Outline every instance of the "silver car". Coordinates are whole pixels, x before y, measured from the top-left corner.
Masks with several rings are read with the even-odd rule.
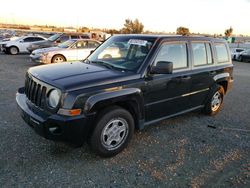
[[[47,64],[52,63],[56,63],[60,62],[69,61],[82,60],[86,58],[91,52],[93,50],[101,44],[99,41],[88,39],[72,39],[58,45],[57,47],[53,47],[34,50],[30,56],[32,61]]]

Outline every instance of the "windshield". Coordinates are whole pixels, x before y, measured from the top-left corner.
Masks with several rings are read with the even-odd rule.
[[[74,43],[76,42],[73,40],[68,40],[58,45],[58,47],[63,48],[67,48],[69,47]]]
[[[52,35],[52,36],[48,38],[48,40],[53,42],[57,40],[62,34],[54,34],[56,35]]]
[[[141,38],[143,37],[127,36],[114,36],[110,38],[105,42],[92,54],[91,54],[87,60],[88,62],[93,63],[100,64],[104,66],[109,67],[120,69],[126,71],[126,70],[131,71],[136,71],[141,65],[148,54],[153,44],[155,39],[154,39],[147,37]]]

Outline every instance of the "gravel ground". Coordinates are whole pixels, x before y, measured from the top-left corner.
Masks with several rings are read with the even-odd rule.
[[[15,91],[24,84],[24,76],[27,69],[36,64],[29,62],[28,55],[21,55],[13,56],[0,54],[0,183],[1,187],[122,187],[246,187],[250,187],[250,120],[249,116],[250,106],[250,63],[244,63],[234,62],[235,66],[234,73],[235,80],[233,88],[226,97],[224,107],[216,117],[209,117],[197,112],[189,113],[151,126],[140,132],[136,132],[128,148],[123,152],[113,158],[103,159],[92,153],[87,144],[79,148],[75,148],[69,144],[52,142],[36,135],[24,122],[19,115],[15,101]]]

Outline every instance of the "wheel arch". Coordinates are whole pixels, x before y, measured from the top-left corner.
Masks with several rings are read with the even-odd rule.
[[[85,104],[84,109],[85,113],[94,113],[98,115],[99,112],[108,107],[113,106],[118,106],[130,112],[134,119],[135,123],[135,127],[136,129],[140,129],[141,123],[145,116],[145,114],[143,106],[144,102],[143,101],[143,97],[141,96],[141,92],[139,89],[135,88],[131,88],[127,89],[123,89],[115,92],[106,92],[94,95],[88,98]]]
[[[12,45],[8,47],[7,48],[10,53],[10,49],[13,47],[17,48],[19,54],[20,50],[19,47],[15,45]]]
[[[51,59],[51,64],[55,56],[62,56],[65,60],[66,62],[67,60],[67,59],[63,54],[57,53],[58,54],[54,54]]]

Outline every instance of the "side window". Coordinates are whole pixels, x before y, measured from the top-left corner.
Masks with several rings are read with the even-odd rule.
[[[162,45],[157,56],[155,60],[156,63],[160,61],[168,61],[173,62],[173,68],[176,69],[188,68],[187,55],[187,43],[169,44],[166,43]]]
[[[23,40],[25,42],[33,42],[33,37],[28,37]]]
[[[194,63],[194,66],[199,66],[211,64],[213,63],[212,60],[211,48],[209,43],[192,43],[191,45],[192,47]]]
[[[36,41],[41,41],[45,39],[38,37],[37,37],[33,37],[33,42]]]
[[[217,59],[218,63],[224,63],[229,61],[228,52],[225,44],[223,43],[217,43],[216,45],[215,43],[215,48],[217,55]]]
[[[76,44],[76,48],[80,49],[85,48],[87,48],[87,42],[85,41],[78,41]]]
[[[65,35],[62,36],[57,40],[61,42],[59,43],[62,43],[68,40],[69,40],[69,36]]]
[[[97,48],[99,45],[99,43],[93,41],[89,41],[88,43],[88,47],[91,48]]]
[[[79,39],[79,36],[72,35],[71,38],[72,39]]]

